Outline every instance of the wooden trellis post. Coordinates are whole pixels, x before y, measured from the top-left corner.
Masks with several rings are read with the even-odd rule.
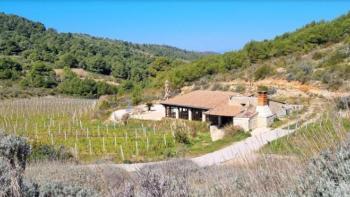
[[[117,149],[117,141],[115,133],[114,136],[114,148]]]
[[[165,134],[163,134],[164,144],[166,148],[167,144],[167,143]]]
[[[105,143],[105,137],[102,138],[103,146],[103,152],[106,152]]]
[[[139,154],[138,147],[138,142],[136,140],[135,142],[136,156],[140,155]]]
[[[91,139],[89,137],[89,154],[92,155],[92,148]]]
[[[98,137],[100,137],[100,126],[98,124],[98,129],[97,127],[98,133]]]
[[[37,141],[38,139],[38,126],[36,122],[35,127],[35,137]]]
[[[78,150],[77,142],[74,143],[74,148],[75,156],[78,160],[79,156],[78,153],[79,155]]]
[[[124,153],[123,150],[122,145],[120,145],[120,149],[122,160],[125,161]]]
[[[148,153],[149,150],[149,139],[147,135],[146,142],[146,149]]]
[[[53,133],[52,135],[51,133],[51,144],[54,145]]]

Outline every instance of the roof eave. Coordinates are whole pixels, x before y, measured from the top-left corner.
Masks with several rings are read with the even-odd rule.
[[[180,104],[168,103],[160,102],[160,104],[165,105],[169,105],[178,107],[182,107],[193,108],[205,110],[210,110],[211,108],[204,107],[200,106],[186,105],[187,104],[183,105],[185,104]]]

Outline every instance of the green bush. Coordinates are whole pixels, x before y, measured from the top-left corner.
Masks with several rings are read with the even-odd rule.
[[[269,88],[267,86],[259,85],[257,88],[258,91],[261,92],[268,92],[269,90]]]
[[[143,97],[142,90],[140,86],[135,86],[132,93],[132,103],[135,105],[139,104],[143,99]]]
[[[246,89],[247,88],[243,85],[237,85],[235,88],[235,92],[242,93],[244,93]]]
[[[344,110],[349,110],[350,108],[350,97],[342,97],[335,100],[337,109]]]
[[[61,196],[65,196],[90,197],[95,197],[99,196],[94,190],[87,188],[82,187],[79,185],[75,185],[59,182],[49,182],[40,186],[39,191],[40,196],[47,197]]]
[[[56,182],[52,182],[50,181],[42,185],[26,181],[23,177],[28,157],[30,156],[31,150],[30,146],[24,138],[16,137],[0,133],[0,196],[22,196],[26,197],[39,196],[86,196],[98,196],[96,191],[91,189],[85,188],[79,185],[74,185],[66,183]]]
[[[27,74],[24,80],[22,80],[22,85],[31,87],[35,87],[40,88],[40,87],[47,88],[52,88],[56,86],[57,86],[57,81],[55,77],[55,73],[52,68],[44,64],[44,63],[39,62],[33,64],[31,70]]]
[[[186,130],[179,128],[181,129],[176,129],[175,132],[175,138],[176,142],[184,144],[191,144],[191,142],[188,132]]]
[[[102,95],[106,95],[115,94],[118,92],[118,88],[114,86],[108,84],[104,82],[97,82],[91,79],[81,79],[75,76],[70,76],[72,77],[65,77],[64,81],[59,84],[57,88],[61,93],[72,95],[83,96],[83,97],[96,98]]]
[[[350,179],[349,168],[350,170],[350,150],[349,152],[350,144],[348,138],[347,141],[340,144],[335,150],[331,150],[323,151],[318,157],[314,158],[310,161],[304,174],[300,179],[299,183],[295,192],[295,196],[315,196],[317,193],[317,196],[348,196],[350,191],[349,189]]]
[[[226,137],[227,136],[233,136],[240,132],[243,132],[243,129],[241,127],[233,125],[234,124],[230,124],[226,125],[223,129]]]
[[[173,148],[166,148],[165,150],[164,148],[163,154],[165,157],[170,158],[174,157],[178,154],[177,153]]]
[[[331,66],[335,65],[344,61],[344,59],[348,57],[349,56],[345,53],[341,51],[337,51],[333,54],[327,59],[322,63],[322,66]]]
[[[124,81],[123,82],[121,85],[121,90],[124,91],[129,91],[133,89],[135,85],[134,84],[132,81],[128,80]]]
[[[274,73],[273,68],[267,65],[263,65],[263,66],[258,67],[256,71],[254,72],[254,76],[255,80],[258,80],[263,79],[273,74]]]
[[[314,60],[318,60],[322,59],[325,55],[323,53],[319,52],[315,52],[312,56],[313,61]]]
[[[0,130],[0,196],[22,196],[22,188],[24,187],[23,180],[23,174],[26,167],[26,163],[27,159],[30,154],[31,150],[29,145],[24,138],[16,137],[2,133]]]
[[[289,81],[294,81],[292,80],[299,81],[302,83],[305,83],[310,80],[313,72],[313,68],[310,64],[304,63],[302,63],[298,65],[293,65],[288,68],[288,72],[287,79]]]
[[[58,148],[52,147],[54,146],[43,144],[45,145],[37,144],[33,144],[32,148],[32,152],[29,158],[30,161],[51,160],[50,161],[54,160],[59,161],[65,161],[70,160],[74,158],[72,153],[69,151],[63,146],[61,146]]]
[[[13,79],[11,80],[17,79],[20,75],[22,70],[22,66],[18,63],[8,58],[0,58],[0,79]]]
[[[338,89],[343,84],[343,80],[338,77],[334,74],[330,73],[325,73],[322,77],[322,82],[326,84],[327,84],[328,88],[334,90]]]

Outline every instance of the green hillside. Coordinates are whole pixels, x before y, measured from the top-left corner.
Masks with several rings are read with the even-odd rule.
[[[161,85],[165,79],[169,79],[175,87],[179,87],[190,84],[202,78],[202,81],[209,81],[213,79],[221,80],[244,79],[253,79],[257,80],[269,77],[281,78],[291,80],[298,80],[305,83],[320,81],[328,87],[333,88],[341,87],[344,82],[350,79],[349,52],[350,14],[348,14],[331,21],[327,21],[313,22],[295,31],[278,36],[271,40],[257,41],[252,41],[248,43],[240,50],[226,53],[222,55],[216,55],[204,57],[198,60],[177,67],[170,72],[159,75],[155,81],[155,85]]]
[[[27,90],[31,92],[33,88],[47,88],[51,89],[59,85],[61,81],[53,77],[52,69],[63,68],[81,68],[87,71],[94,73],[113,76],[116,82],[127,80],[137,83],[145,84],[150,75],[154,75],[160,65],[164,65],[168,66],[192,61],[207,54],[193,52],[179,49],[174,47],[159,45],[135,44],[122,41],[93,37],[88,35],[67,33],[59,33],[55,30],[50,28],[48,29],[42,24],[38,22],[34,22],[18,16],[0,13],[0,76],[1,84],[0,88],[1,92],[8,91],[8,85],[13,86],[15,92],[23,92]],[[90,88],[97,85],[90,81],[85,81],[84,84]],[[47,76],[43,78],[48,78],[47,84],[39,79],[42,74]],[[82,92],[96,97],[97,92]],[[109,91],[100,90],[101,95]],[[53,94],[57,90],[51,90]],[[35,66],[40,68],[35,70]],[[42,72],[42,69],[47,70]]]

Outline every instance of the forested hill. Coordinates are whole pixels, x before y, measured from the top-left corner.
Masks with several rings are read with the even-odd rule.
[[[53,29],[47,28],[42,24],[38,22],[34,22],[19,16],[0,13],[0,98],[9,97],[43,95],[60,93],[80,96],[95,97],[105,94],[114,94],[124,87],[130,91],[135,85],[143,87],[148,83],[149,79],[156,76],[158,72],[163,71],[175,66],[190,62],[207,55],[206,53],[200,53],[178,49],[174,47],[162,45],[138,44],[122,41],[95,37],[84,34],[60,33]],[[116,87],[119,83],[123,84],[122,88]]]
[[[0,13],[0,54],[7,56],[19,56],[25,65],[37,61],[41,61],[49,64],[56,68],[66,66],[83,68],[93,72],[105,74],[109,74],[114,71],[116,76],[120,76],[123,78],[135,78],[139,79],[145,77],[146,73],[142,70],[160,57],[164,57],[172,61],[178,60],[186,62],[197,59],[205,54],[182,50],[174,47],[158,45],[135,44],[128,42],[98,38],[86,35],[67,33],[58,33],[53,29],[48,29],[41,23],[31,21],[18,16]],[[130,73],[124,73],[120,70],[131,70]]]
[[[293,32],[283,34],[271,40],[257,41],[252,41],[246,44],[241,50],[227,53],[220,55],[208,56],[184,65],[175,68],[170,72],[157,75],[156,84],[161,85],[165,79],[169,79],[174,86],[179,87],[197,82],[207,82],[215,78],[218,80],[231,80],[239,78],[257,80],[269,77],[281,78],[291,80],[298,80],[304,83],[321,82],[331,88],[337,88],[342,86],[344,81],[350,81],[350,49],[349,45],[350,21],[350,14],[346,14],[332,21],[327,21],[313,22]]]

